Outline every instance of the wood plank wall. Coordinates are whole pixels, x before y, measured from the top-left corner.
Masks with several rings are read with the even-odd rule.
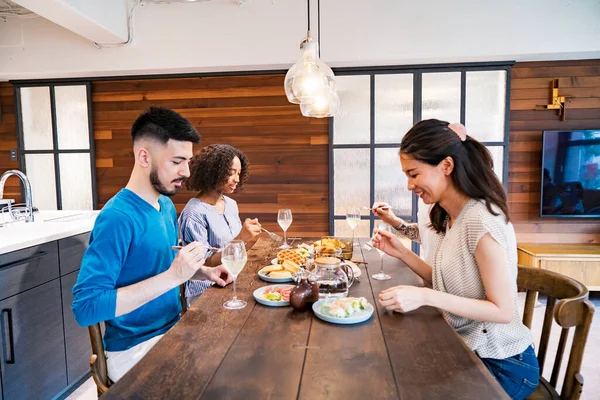
[[[296,218],[289,231],[294,235],[320,235],[328,232],[328,186],[327,121],[301,117],[297,106],[288,103],[283,92],[283,75],[99,81],[93,83],[94,120],[99,200],[100,207],[126,183],[132,166],[130,127],[137,115],[152,104],[173,108],[191,120],[204,137],[201,145],[222,142],[237,146],[248,155],[252,164],[252,174],[246,189],[235,197],[240,204],[242,217],[256,216],[265,222],[265,227],[280,231],[275,222],[277,209],[281,207],[293,208]],[[539,218],[542,131],[560,129],[600,129],[600,60],[517,63],[512,70],[509,172],[509,204],[518,238],[520,242],[600,243],[600,225],[597,220],[586,221]],[[18,163],[9,161],[8,149],[16,147],[16,131],[12,86],[7,83],[0,83],[0,100],[2,104],[3,122],[0,126],[0,173],[10,168],[18,168]],[[571,96],[567,104],[567,121],[561,121],[554,110],[534,111],[535,105],[548,103],[550,80],[560,78],[560,95]],[[14,180],[7,188],[7,197],[19,197],[18,181]],[[180,211],[191,193],[181,193],[173,198]]]
[[[546,130],[575,129],[600,129],[600,59],[579,61],[516,63],[512,70],[510,116],[509,175],[509,205],[519,242],[550,243],[600,243],[600,224],[598,220],[583,221],[574,219],[539,218],[541,168],[542,132]],[[533,110],[538,105],[547,104],[550,100],[550,84],[553,79],[559,79],[559,95],[569,97],[566,106],[566,120],[561,122],[555,110]]]
[[[17,132],[15,111],[13,86],[7,82],[0,82],[0,110],[1,114],[0,133],[0,175],[6,171],[12,169],[19,169],[18,161],[10,161],[10,149],[17,149]],[[21,201],[21,187],[20,181],[17,177],[12,177],[7,180],[4,190],[4,198],[14,199],[17,203]]]
[[[98,194],[100,207],[121,188],[126,185],[133,164],[130,128],[136,116],[153,104],[174,109],[190,120],[202,135],[202,141],[194,150],[213,143],[227,143],[239,148],[248,156],[251,164],[251,175],[243,191],[232,197],[239,203],[242,220],[247,217],[258,217],[267,229],[282,232],[276,222],[278,208],[291,208],[295,217],[289,233],[294,236],[316,236],[328,234],[328,120],[302,117],[298,106],[288,103],[283,88],[284,74],[268,75],[105,81],[97,81],[92,84]],[[193,193],[182,192],[172,198],[179,212]]]

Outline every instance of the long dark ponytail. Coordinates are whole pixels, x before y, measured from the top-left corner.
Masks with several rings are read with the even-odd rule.
[[[484,200],[488,211],[494,215],[500,215],[492,206],[499,208],[506,217],[506,222],[509,222],[509,215],[505,190],[493,169],[493,159],[488,149],[478,141],[468,136],[462,142],[457,133],[448,127],[450,123],[436,119],[422,120],[411,128],[401,142],[400,153],[405,154],[416,160],[435,166],[447,157],[453,157],[454,167],[451,177],[456,188],[465,195],[473,199]],[[434,230],[439,233],[445,231],[445,221],[448,214],[437,202],[430,211],[431,224]]]

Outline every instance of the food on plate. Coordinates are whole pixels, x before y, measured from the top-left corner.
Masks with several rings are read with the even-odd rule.
[[[309,256],[314,255],[314,247],[313,245],[309,245],[305,243],[302,243],[297,246],[296,252],[305,258]]]
[[[365,309],[369,304],[367,300],[363,297],[357,298],[349,297],[345,298],[323,303],[321,307],[321,313],[327,315],[338,318],[347,318],[360,311]]]
[[[336,248],[341,248],[341,249],[345,248],[345,244],[338,239],[332,238],[324,238],[324,239],[317,241],[315,241],[313,245],[316,247],[329,248],[335,249]]]
[[[275,287],[269,286],[263,293],[263,298],[267,300],[274,301],[289,301],[290,293],[293,288],[292,286],[282,287]]]
[[[284,265],[280,264],[274,265],[269,265],[262,268],[260,272],[269,277],[274,278],[291,278],[296,271],[292,272],[293,267],[292,264],[288,265],[288,268],[284,268]]]
[[[300,265],[304,264],[306,260],[306,257],[301,255],[297,253],[295,249],[287,249],[285,250],[281,250],[277,255],[277,263],[279,264],[283,264],[283,262],[287,260],[292,261],[297,264]]]
[[[293,274],[297,273],[300,269],[300,266],[296,263],[293,261],[289,260],[285,260],[282,265],[283,268]]]
[[[284,270],[283,266],[281,264],[271,265],[273,264],[266,266],[260,270],[267,275],[270,273],[274,271],[280,271]]]
[[[274,272],[271,272],[267,275],[271,278],[292,278],[292,274],[288,271],[272,271]]]

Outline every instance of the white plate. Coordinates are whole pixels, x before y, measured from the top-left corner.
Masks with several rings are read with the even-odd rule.
[[[266,274],[261,270],[258,271],[258,275],[260,279],[267,282],[278,283],[292,282],[294,281],[292,277],[286,278],[274,278],[270,277]]]
[[[278,264],[277,262],[277,258],[275,258],[271,260],[271,264],[273,265],[277,265]]]
[[[264,305],[277,307],[290,306],[290,301],[288,300],[274,301],[268,300],[263,297],[262,298],[264,291],[268,288],[281,287],[285,288],[289,287],[293,288],[293,285],[271,285],[263,287],[257,289],[252,293],[256,301]]]
[[[330,301],[334,301],[337,299],[321,299],[313,304],[312,308],[314,313],[318,318],[330,323],[339,324],[355,324],[363,322],[371,318],[374,311],[374,307],[370,304],[363,310],[360,311],[347,318],[342,318],[334,317],[321,313],[321,308],[324,303]]]

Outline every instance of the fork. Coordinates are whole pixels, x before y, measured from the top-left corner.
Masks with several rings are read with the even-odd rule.
[[[372,211],[372,207],[364,206],[360,206],[359,209],[362,210],[367,210]],[[382,207],[378,207],[382,210],[389,210],[390,208],[389,206],[386,206]]]
[[[266,228],[261,227],[261,230],[268,234],[269,237],[273,240],[277,242],[279,242],[283,240],[280,236],[265,229]]]
[[[223,249],[218,248],[208,245],[202,245],[199,247],[201,247],[216,251],[220,251]],[[180,250],[185,246],[172,246],[171,249],[174,250]]]

